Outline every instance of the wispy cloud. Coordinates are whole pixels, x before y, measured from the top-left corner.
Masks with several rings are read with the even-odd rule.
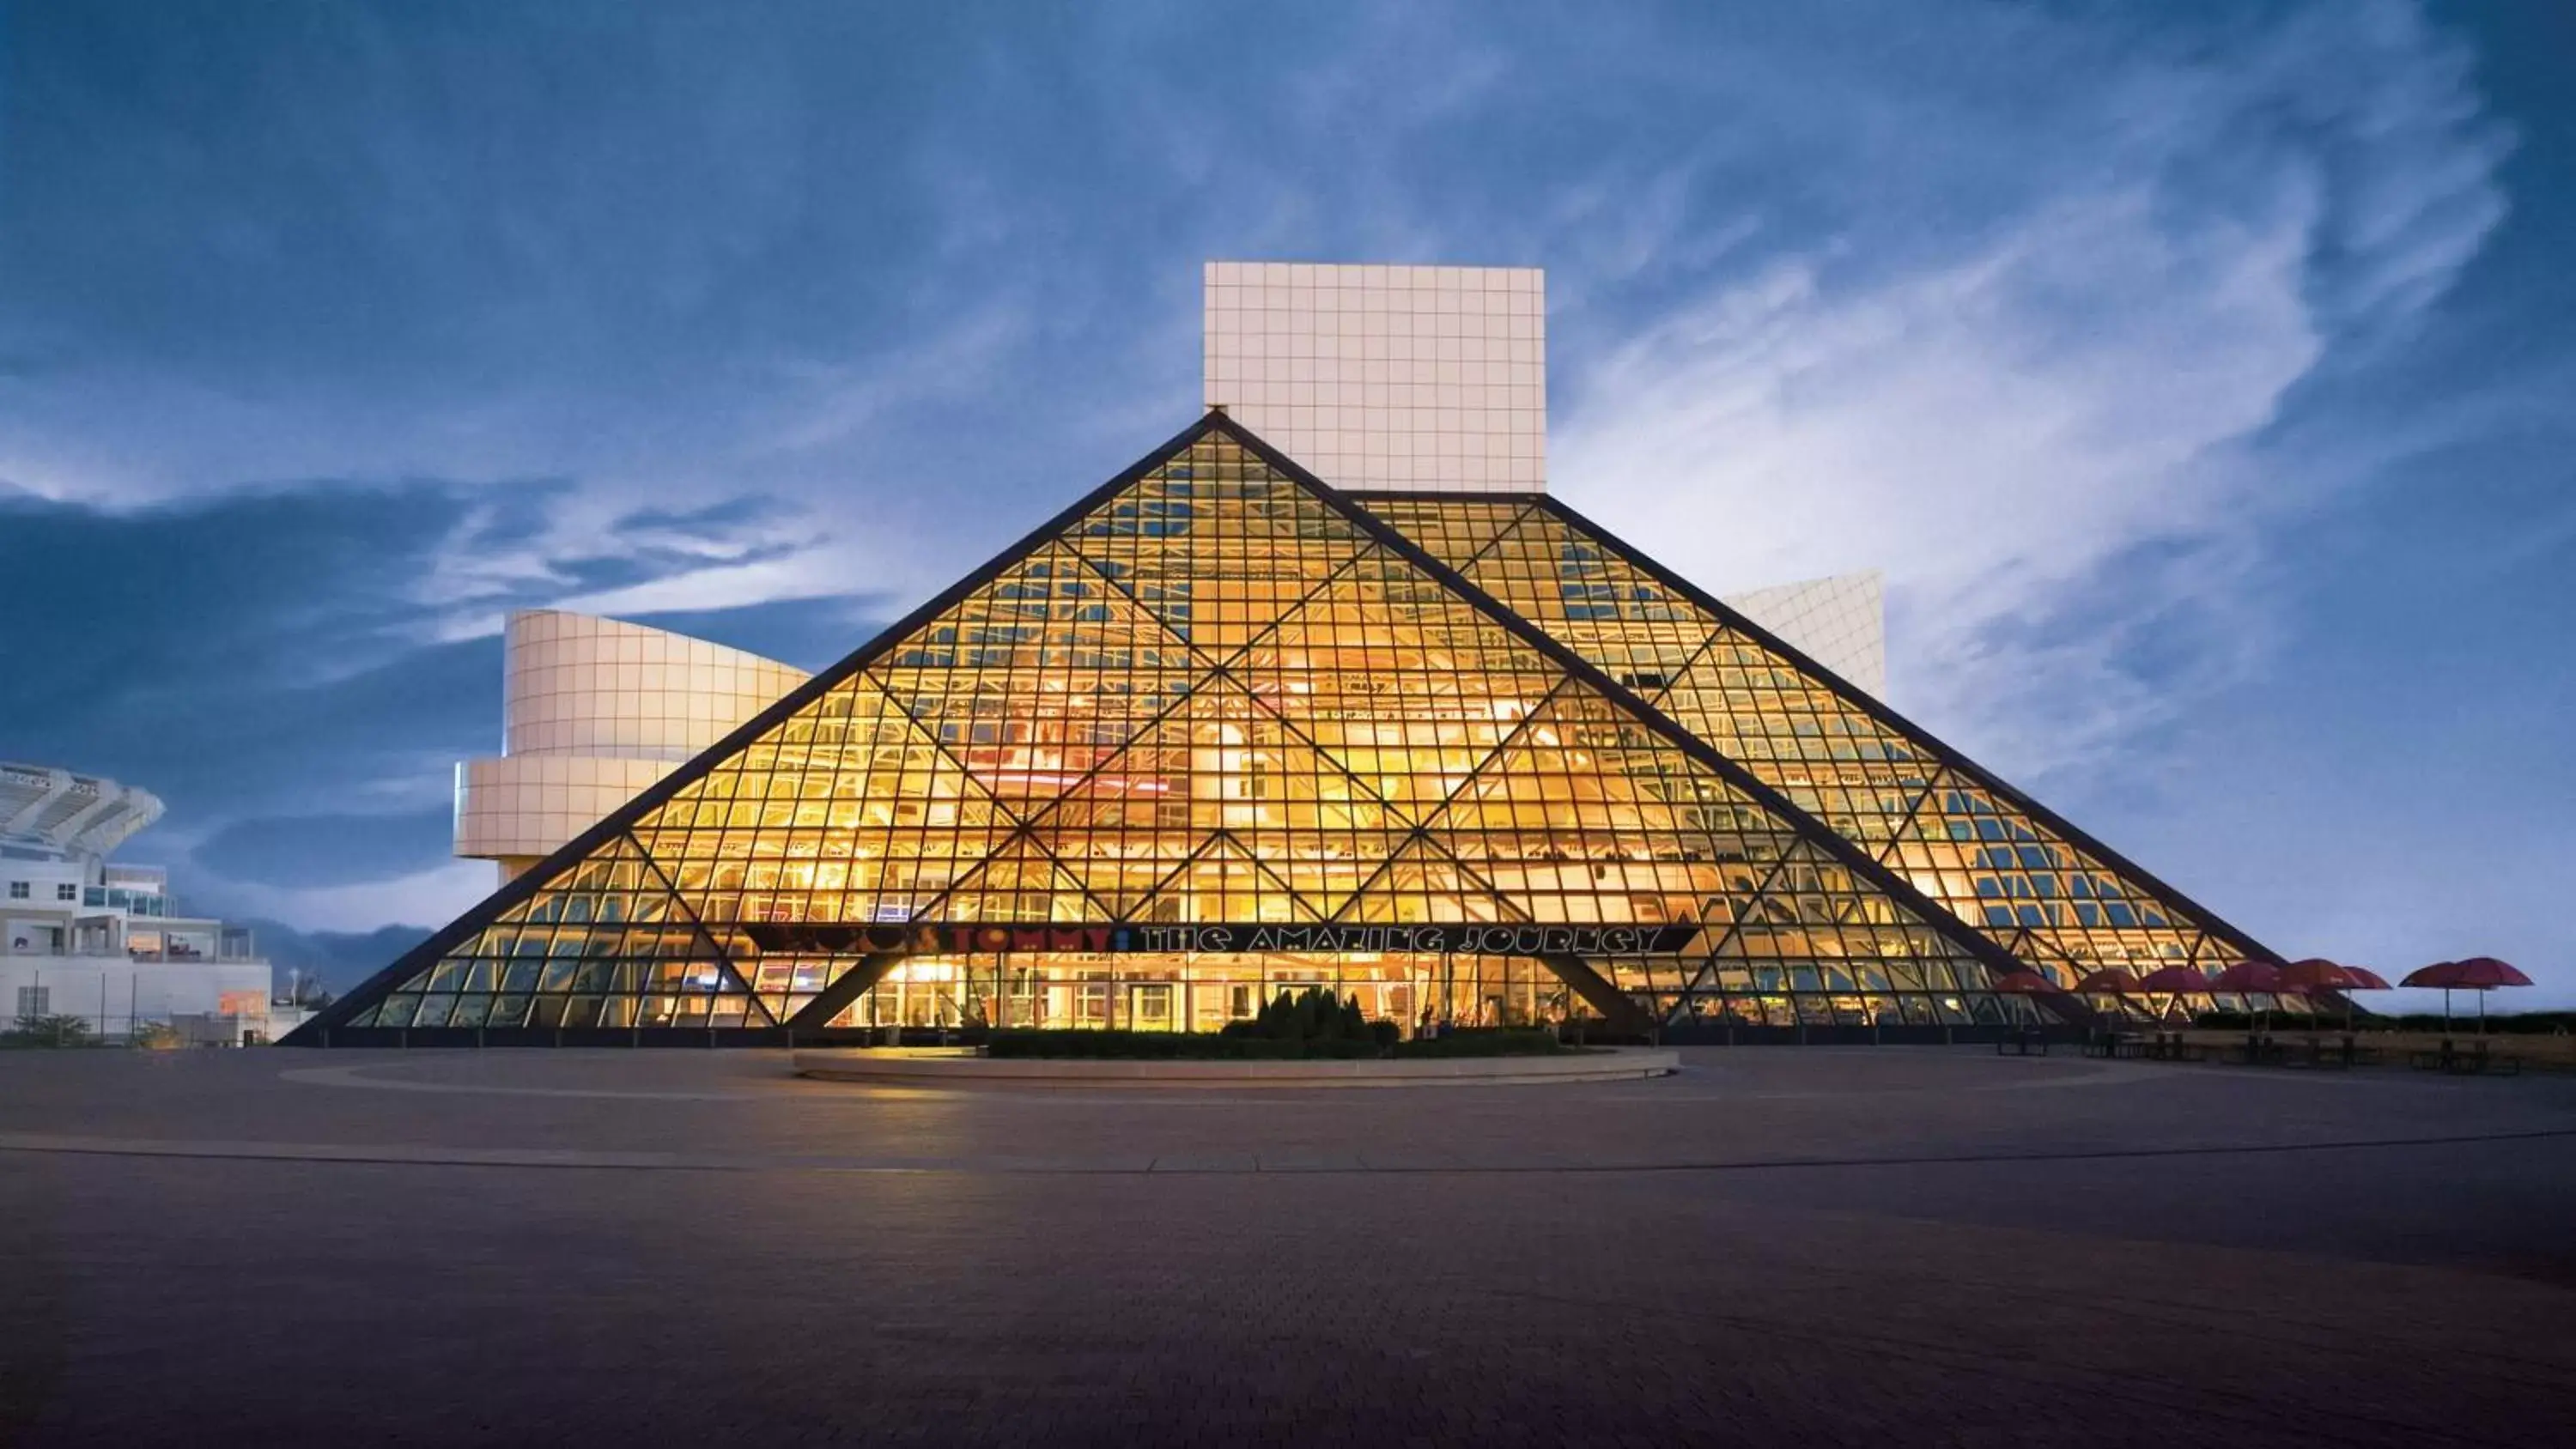
[[[580,612],[622,617],[644,614],[716,611],[793,600],[869,595],[864,583],[884,578],[883,570],[851,569],[847,555],[839,550],[806,549],[781,557],[693,569],[601,592],[576,594],[557,599],[550,606]]]
[[[500,705],[499,621],[508,606],[559,605],[610,612],[689,611],[692,632],[725,639],[730,611],[783,598],[847,599],[827,611],[853,639],[867,633],[868,591],[821,546],[776,550],[806,524],[799,512],[743,501],[619,530],[576,522],[589,505],[569,486],[511,488],[417,479],[389,486],[318,480],[143,507],[101,507],[0,491],[0,535],[9,557],[0,590],[0,753],[108,773],[162,793],[172,814],[127,851],[135,859],[170,861],[193,903],[330,928],[442,919],[490,886],[488,865],[444,865],[452,762],[498,746]],[[774,606],[761,619],[784,638],[814,633],[793,627]],[[113,624],[99,625],[103,598],[113,604]]]
[[[31,657],[0,709],[20,748],[133,775],[175,804],[153,839],[208,840],[233,821],[425,811],[452,757],[489,747],[500,616],[525,603],[650,613],[816,664],[1185,422],[1196,400],[1197,264],[1208,256],[1506,262],[1550,269],[1559,488],[1720,591],[1869,564],[1891,580],[1900,702],[2025,781],[2101,758],[2229,679],[2321,653],[2316,628],[2275,653],[2274,596],[2314,599],[2327,566],[2280,547],[2293,530],[2358,536],[2419,504],[2473,444],[2495,516],[2442,542],[2463,577],[2562,575],[2566,348],[2529,301],[2564,277],[2563,154],[2505,224],[2525,275],[2493,293],[2507,136],[2481,91],[2509,72],[2401,0],[2287,0],[2256,7],[1835,0],[1831,5],[1218,4],[1079,8],[1046,25],[994,27],[955,7],[547,8],[215,10],[135,28],[94,5],[28,9],[0,48],[0,476],[57,528],[27,594]],[[2533,584],[2459,668],[2536,719],[2564,716],[2519,657],[2553,597]],[[2240,688],[2226,704],[2327,765],[2300,790],[2340,789],[2366,728]],[[2138,810],[2118,830],[2169,876],[2235,868],[2202,831],[2224,803]],[[2482,765],[2488,798],[2527,789],[2542,749]],[[2542,851],[2557,826],[2490,807],[2482,825]],[[2353,891],[2427,875],[2352,853]],[[2564,924],[2531,906],[2526,935],[2565,942]],[[411,912],[358,890],[328,910]],[[2502,899],[2457,864],[2459,898]],[[2494,315],[2463,326],[2460,281]],[[104,642],[64,657],[51,631]]]
[[[2355,342],[2404,325],[2439,297],[2502,214],[2499,129],[2480,115],[2457,47],[2385,3],[2350,31],[2307,16],[2189,59],[2142,47],[2059,115],[2031,115],[2031,126],[2104,137],[2107,164],[2075,183],[2053,167],[2022,201],[1944,234],[1840,232],[1824,245],[1790,249],[1750,274],[1726,268],[1649,330],[1578,365],[1554,455],[1557,484],[1694,576],[1725,588],[1868,565],[1888,571],[1896,616],[1895,684],[1904,705],[2027,773],[2094,759],[2260,658],[2262,526],[2353,473],[2299,477],[2299,459],[2256,447],[2294,389]]]

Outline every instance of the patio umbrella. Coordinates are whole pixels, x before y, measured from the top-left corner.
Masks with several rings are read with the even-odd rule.
[[[2485,990],[2501,987],[2521,987],[2533,984],[2527,975],[2509,964],[2495,958],[2471,957],[2450,964],[2451,969],[2445,974],[2452,979],[2445,983],[2464,989]]]
[[[2401,984],[2412,987],[2438,987],[2444,991],[2446,1031],[2450,1021],[2450,992],[2455,989],[2468,989],[2480,992],[2479,1029],[2483,1034],[2485,992],[2501,987],[2531,986],[2531,980],[2515,967],[2495,958],[2474,957],[2454,962],[2443,962],[2421,968],[2405,977]]]
[[[2324,958],[2306,958],[2279,969],[2279,980],[2282,988],[2311,996],[2331,992],[2347,993],[2362,989],[2375,989],[2367,983],[2379,979],[2365,970],[2340,964]],[[2352,1004],[2347,994],[2346,1027],[2351,1025]]]
[[[1991,980],[1990,989],[1996,993],[2029,996],[2056,994],[2061,989],[2042,975],[2026,970],[2015,970],[1999,974]]]
[[[2091,995],[2109,995],[2122,999],[2122,1008],[2125,1015],[2125,998],[2140,993],[2139,979],[2131,972],[2121,968],[2110,967],[2096,970],[2083,977],[2075,987],[2077,993]]]
[[[2447,981],[2435,979],[2456,970],[2459,962],[2445,961],[2419,968],[2402,979],[2400,985],[2410,987],[2440,987],[2444,993],[2445,1033],[2451,1029],[2451,986]]]
[[[2159,968],[2140,979],[2139,986],[2144,992],[2168,994],[2173,1000],[2168,1001],[2167,1012],[2181,996],[2204,994],[2209,990],[2209,982],[2204,974],[2191,967],[2177,964]]]
[[[2180,964],[2157,969],[2140,980],[2140,986],[2147,991],[2183,994],[2198,994],[2207,992],[2210,986],[2208,978],[2196,969]]]
[[[2302,991],[2357,989],[2359,983],[2349,970],[2340,964],[2324,958],[2307,958],[2279,968],[2278,979],[2284,989]]]
[[[2137,993],[2141,984],[2139,978],[2125,969],[2113,967],[2097,970],[2084,977],[2075,988],[2079,993],[2125,995]]]
[[[2275,994],[2283,989],[2282,968],[2263,961],[2247,960],[2238,962],[2223,969],[2208,985],[2214,991],[2250,994]]]
[[[1990,989],[1999,993],[2029,995],[2054,994],[2060,989],[2052,982],[2034,972],[2026,970],[2014,970],[1997,975],[1990,983]]]
[[[2278,995],[2285,989],[2281,979],[2281,969],[2267,962],[2247,960],[2235,963],[2222,970],[2210,983],[2210,990],[2242,994],[2248,998],[2248,1005],[2252,1006],[2251,997],[2258,994]],[[2258,1031],[2268,1025],[2268,1007],[2258,1008]]]

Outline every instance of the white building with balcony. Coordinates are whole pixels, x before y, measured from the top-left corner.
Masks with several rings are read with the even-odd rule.
[[[110,862],[106,856],[162,815],[162,801],[144,790],[56,768],[0,761],[0,1031],[36,1019],[78,1018],[90,1034],[116,1041],[157,1024],[185,1040],[217,1044],[269,1039],[293,1022],[271,1022],[273,969],[257,952],[250,930],[176,910],[163,867]]]

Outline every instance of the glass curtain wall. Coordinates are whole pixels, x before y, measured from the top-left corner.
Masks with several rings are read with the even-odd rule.
[[[853,1026],[1089,1028],[1212,1031],[1255,1016],[1264,1002],[1283,994],[1321,988],[1358,1001],[1366,1015],[1416,1028],[1431,1019],[1462,1026],[1524,1025],[1562,1019],[1572,1006],[1565,985],[1542,964],[1524,957],[1453,954],[1339,953],[977,953],[908,959],[847,1010],[840,1023]]]
[[[2244,954],[2198,922],[2189,908],[2088,852],[1943,758],[1930,742],[1869,711],[1821,677],[1654,576],[1627,545],[1586,525],[1553,499],[1353,495],[1358,501],[1473,582],[1872,855],[1916,888],[2064,987],[2107,965],[2144,973],[2175,962],[2216,969]],[[2123,1004],[2104,996],[2095,1004],[2116,1011]]]
[[[1755,1020],[1990,1020],[2030,1014],[2026,1001],[1994,997],[1973,935],[1910,906],[1850,844],[1773,809],[1654,720],[1585,680],[1514,620],[1374,533],[1324,490],[1271,469],[1218,422],[958,589],[926,619],[822,675],[730,754],[691,766],[468,920],[473,929],[432,963],[396,981],[350,1025],[755,1027],[785,1022],[862,957],[870,928],[1028,923],[1564,923],[1678,927],[1684,950],[1593,964],[1644,1005]],[[1529,962],[1476,961],[1465,989],[1452,962],[1257,964],[1197,958],[997,959],[930,953],[903,961],[842,1019],[874,1023],[940,1014],[1200,1025],[1239,988],[1288,979],[1361,983],[1386,1016],[1568,1008]],[[1686,619],[1639,619],[1635,629],[1568,631],[1561,592],[1552,626],[1619,658],[1618,674],[1699,668],[1711,632]],[[1500,518],[1462,515],[1459,549]],[[1881,821],[1872,849],[1922,834]],[[1498,556],[1555,560],[1540,541]]]

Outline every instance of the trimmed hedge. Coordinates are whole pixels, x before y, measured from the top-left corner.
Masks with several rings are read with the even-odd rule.
[[[1567,1050],[1549,1030],[1527,1029],[1449,1031],[1435,1038],[1383,1043],[1375,1039],[1282,1040],[1243,1033],[1210,1034],[1092,1029],[1011,1029],[991,1032],[984,1047],[989,1057],[1027,1059],[1266,1060],[1413,1058],[1468,1058],[1556,1054]]]
[[[991,1032],[986,1044],[986,1054],[993,1058],[1279,1060],[1376,1058],[1385,1053],[1375,1040],[1282,1040],[1246,1035],[1083,1029],[1010,1029]]]
[[[1347,1041],[1390,1047],[1401,1037],[1400,1029],[1394,1021],[1372,1021],[1366,1018],[1356,995],[1340,999],[1330,989],[1310,988],[1295,994],[1284,990],[1263,1005],[1255,1019],[1228,1023],[1220,1034],[1230,1037],[1253,1037],[1292,1042]]]
[[[1549,1029],[1452,1029],[1429,1039],[1403,1040],[1397,1022],[1366,1019],[1356,996],[1340,999],[1330,990],[1312,988],[1296,993],[1283,991],[1265,1004],[1253,1020],[1231,1022],[1216,1034],[1097,1029],[1006,1029],[990,1032],[984,1043],[988,1057],[1029,1059],[1264,1060],[1493,1057],[1549,1054],[1567,1050]]]

